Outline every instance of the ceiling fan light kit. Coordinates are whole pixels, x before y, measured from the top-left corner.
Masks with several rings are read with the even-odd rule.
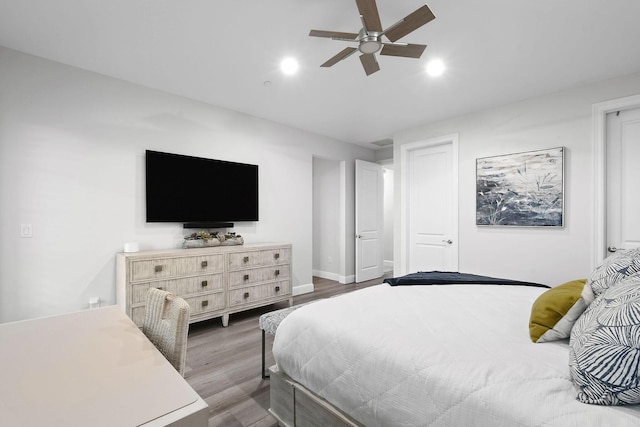
[[[378,36],[366,35],[359,40],[359,44],[358,49],[361,53],[366,54],[373,54],[379,51],[382,47],[382,43]]]
[[[362,26],[358,33],[353,33],[319,30],[311,30],[308,36],[328,38],[335,40],[359,43],[357,48],[347,47],[321,65],[321,67],[330,67],[352,55],[357,51],[361,52],[360,59],[366,74],[370,75],[380,70],[375,54],[379,52],[382,55],[410,58],[420,58],[427,45],[402,43],[396,41],[436,18],[427,5],[421,7],[398,22],[383,30],[375,0],[356,0]],[[387,38],[389,42],[383,41],[382,36]]]

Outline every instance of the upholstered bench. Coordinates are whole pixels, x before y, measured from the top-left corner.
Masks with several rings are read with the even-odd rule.
[[[285,318],[294,311],[299,308],[310,303],[310,302],[304,304],[296,305],[266,313],[260,316],[259,321],[259,326],[262,331],[262,378],[266,379],[270,377],[265,372],[265,334],[268,333],[274,336],[278,327]]]

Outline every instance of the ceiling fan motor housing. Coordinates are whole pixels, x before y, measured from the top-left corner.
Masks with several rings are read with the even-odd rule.
[[[359,39],[359,44],[358,49],[361,53],[366,54],[373,54],[379,51],[382,47],[382,43],[380,37],[380,33],[372,32],[367,33],[369,34],[363,34]]]

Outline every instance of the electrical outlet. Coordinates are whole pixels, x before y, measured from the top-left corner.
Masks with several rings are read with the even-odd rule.
[[[29,238],[33,236],[32,224],[21,224],[20,233],[20,237],[25,238]]]

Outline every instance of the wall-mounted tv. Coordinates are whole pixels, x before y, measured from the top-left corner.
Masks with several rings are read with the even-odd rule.
[[[233,221],[258,221],[258,166],[254,165],[146,150],[146,222],[175,222],[212,224]]]

